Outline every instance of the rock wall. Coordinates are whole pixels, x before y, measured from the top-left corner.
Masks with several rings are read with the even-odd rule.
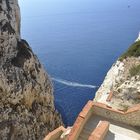
[[[4,140],[9,139],[15,140],[20,139],[25,140],[29,139],[36,140],[42,139],[47,133],[62,124],[61,118],[59,114],[55,109],[54,104],[53,94],[53,90],[51,82],[49,79],[48,75],[39,61],[37,57],[32,51],[28,43],[20,37],[20,12],[17,0],[0,0],[0,139]]]
[[[138,126],[139,128],[140,124],[140,104],[133,107],[129,109],[125,112],[124,112],[117,110],[114,109],[106,106],[105,104],[99,103],[95,103],[93,109],[93,113],[100,116],[104,117],[108,119],[115,120],[113,121],[119,122],[132,126]]]
[[[96,95],[95,100],[97,101],[106,102],[106,100],[110,91],[112,91],[116,84],[118,83],[122,80],[123,80],[124,64],[123,62],[117,61],[117,62],[113,64],[113,65],[108,72],[102,84],[96,93]],[[104,98],[102,97],[103,95],[104,97]]]
[[[137,72],[136,67],[140,65],[140,57],[136,57],[132,56],[124,59],[122,61],[118,59],[113,65],[109,71],[108,72],[102,84],[96,93],[95,99],[94,99],[95,101],[104,103],[109,105],[117,109],[123,110],[127,110],[127,108],[132,107],[132,106],[140,103],[140,74],[138,73],[135,72]],[[113,96],[110,102],[107,101],[107,98],[110,92],[114,93],[113,94]],[[131,75],[131,71],[133,70],[136,74],[135,75]]]

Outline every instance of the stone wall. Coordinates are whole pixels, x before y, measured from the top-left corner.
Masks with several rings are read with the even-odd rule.
[[[60,127],[56,129],[47,135],[44,140],[58,140],[62,134],[66,129],[62,126],[60,126]],[[63,140],[64,140],[64,139],[63,138]]]
[[[69,135],[67,139],[68,140],[77,140],[84,126],[92,114],[92,112],[93,102],[91,101],[89,101],[85,106],[81,112],[78,116],[75,122]]]
[[[129,109],[125,112],[124,112],[110,108],[111,107],[104,105],[106,104],[98,103],[94,103],[93,108],[93,113],[94,113],[98,115],[105,117],[105,118],[114,120],[120,122],[130,125],[135,126],[140,126],[140,105],[137,105]]]
[[[88,101],[88,102],[81,112],[78,116],[72,128],[70,133],[66,139],[69,140],[77,140],[80,134],[81,133],[84,126],[90,117],[96,115],[94,116],[98,115],[101,116],[107,120],[108,120],[108,122],[106,121],[104,121],[95,128],[97,129],[94,129],[89,138],[89,140],[95,139],[96,140],[102,140],[105,136],[107,133],[109,128],[109,120],[114,120],[114,121],[123,123],[128,125],[135,126],[140,126],[140,104],[136,105],[137,106],[132,107],[125,112],[111,108],[111,107],[106,105],[106,104],[90,101]],[[56,135],[56,131],[53,131],[49,134],[53,135]],[[52,139],[48,139],[46,140],[50,140]],[[56,140],[58,139],[54,139],[52,140]],[[112,95],[111,93],[110,95]]]

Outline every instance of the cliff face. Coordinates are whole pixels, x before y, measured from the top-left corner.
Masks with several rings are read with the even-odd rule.
[[[132,105],[139,104],[140,102],[140,42],[139,37],[134,44],[118,59],[116,63],[113,64],[113,65],[107,74],[103,83],[99,89],[96,94],[95,101],[102,102],[107,104],[115,108],[123,110],[127,110],[128,108],[134,106]],[[112,102],[107,102],[106,100],[110,92],[114,93],[113,94],[111,101]]]
[[[41,139],[50,131],[62,124],[61,118],[57,111],[55,110],[53,100],[54,102],[53,95],[53,89],[51,83],[48,76],[43,67],[40,63],[36,55],[32,51],[27,42],[20,37],[20,12],[17,0],[0,0],[0,61],[0,139]]]

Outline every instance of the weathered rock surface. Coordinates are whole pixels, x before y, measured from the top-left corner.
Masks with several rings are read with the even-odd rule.
[[[116,60],[118,61],[114,64],[113,65],[107,74],[103,83],[99,89],[96,93],[95,101],[101,102],[109,105],[115,108],[122,110],[126,110],[130,107],[136,104],[139,104],[140,102],[140,75],[139,73],[133,76],[132,76],[130,71],[131,71],[132,68],[140,65],[140,57],[127,57],[122,61]],[[113,92],[113,96],[110,102],[107,102],[107,98],[110,92]]]
[[[58,112],[56,111],[54,106],[53,91],[52,85],[50,80],[42,65],[40,63],[36,55],[34,54],[26,41],[21,39],[20,34],[20,12],[17,0],[0,0],[0,139],[5,140],[9,139],[16,140],[20,139],[25,140],[29,139],[36,140],[42,139],[47,133],[62,124],[61,118]]]

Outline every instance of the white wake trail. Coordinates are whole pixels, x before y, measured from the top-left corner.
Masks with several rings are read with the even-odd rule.
[[[98,87],[98,86],[91,85],[87,84],[83,84],[75,82],[73,82],[61,79],[57,78],[52,78],[52,80],[65,85],[73,87],[77,87],[88,88],[93,88],[94,89]]]

